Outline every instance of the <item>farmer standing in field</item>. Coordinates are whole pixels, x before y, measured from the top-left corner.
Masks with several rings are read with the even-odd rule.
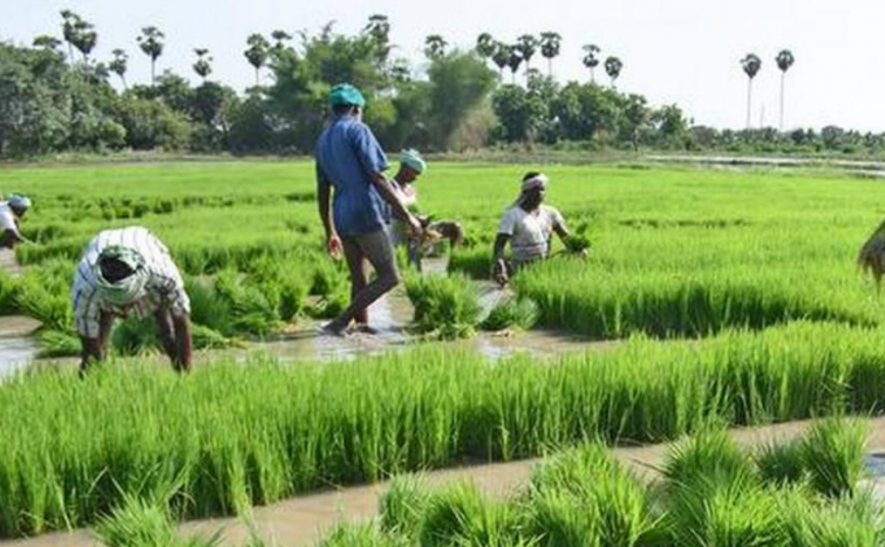
[[[404,223],[395,219],[390,226],[390,237],[395,247],[401,245],[407,246],[409,263],[421,272],[421,254],[426,248],[431,247],[442,238],[447,238],[453,246],[461,243],[463,239],[463,232],[460,223],[450,221],[430,222],[429,217],[417,216],[424,230],[423,238],[411,237]],[[413,213],[417,214],[418,195],[414,182],[427,170],[427,164],[418,151],[411,149],[401,150],[399,155],[400,167],[392,182],[394,190],[402,203]]]
[[[332,119],[319,139],[315,154],[319,214],[326,234],[328,252],[335,258],[343,251],[351,277],[351,304],[341,315],[325,326],[324,331],[339,335],[343,333],[355,319],[359,329],[371,333],[372,329],[368,326],[366,308],[397,285],[400,279],[393,248],[385,228],[390,220],[390,208],[396,217],[402,220],[411,233],[420,234],[422,226],[401,202],[384,172],[389,166],[383,150],[371,131],[361,120],[365,101],[359,90],[347,83],[331,88],[329,99],[332,110]],[[368,261],[376,271],[376,277],[370,284],[366,267]],[[334,188],[334,198],[330,200],[331,188]]]
[[[105,357],[109,338],[115,317],[126,317],[132,314],[140,318],[153,314],[159,332],[163,348],[177,371],[190,371],[192,355],[192,340],[189,320],[190,304],[179,271],[173,262],[165,245],[146,229],[141,226],[101,231],[87,246],[75,273],[72,292],[75,325],[82,344],[81,374],[95,361],[102,361]]]
[[[549,179],[546,175],[538,172],[529,172],[523,178],[520,195],[514,204],[505,210],[499,226],[493,252],[493,277],[502,286],[506,284],[513,273],[522,267],[533,262],[546,259],[549,255],[553,231],[565,242],[569,235],[563,216],[553,207],[543,204]],[[509,264],[504,256],[507,241],[511,242],[512,256]]]
[[[26,213],[31,205],[31,201],[28,197],[16,194],[11,194],[9,200],[0,202],[0,230],[2,230],[2,241],[0,244],[3,248],[12,249],[19,243],[29,241],[20,233],[20,223]]]

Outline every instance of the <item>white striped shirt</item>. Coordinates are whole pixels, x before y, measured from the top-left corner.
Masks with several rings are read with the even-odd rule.
[[[100,317],[102,311],[124,316],[133,313],[141,319],[161,307],[168,308],[174,317],[184,317],[190,313],[190,303],[180,273],[173,262],[165,245],[146,229],[141,227],[128,228],[102,231],[87,245],[74,277],[72,293],[75,326],[78,333],[85,338],[98,338],[100,330]],[[140,253],[144,259],[149,276],[141,293],[130,305],[123,308],[114,305],[103,298],[99,292],[94,270],[102,250],[109,246],[118,246],[130,248]]]

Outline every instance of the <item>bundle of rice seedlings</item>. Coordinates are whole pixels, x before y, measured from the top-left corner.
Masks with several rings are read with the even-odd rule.
[[[492,265],[492,252],[491,247],[478,246],[474,247],[463,247],[453,248],[450,254],[447,271],[450,273],[459,273],[467,275],[470,279],[488,279],[491,277]]]
[[[684,547],[786,547],[787,543],[779,512],[778,495],[762,487],[747,474],[737,480],[727,480],[707,477],[691,481],[693,486],[679,489],[669,500],[664,527],[671,539],[667,544]]]
[[[803,446],[800,440],[783,443],[774,443],[760,447],[753,456],[756,466],[763,481],[767,484],[778,487],[798,483],[807,477],[803,462]]]
[[[232,334],[232,311],[230,302],[220,297],[215,291],[212,282],[189,277],[185,277],[185,290],[189,297],[191,308],[191,320],[195,323],[214,330],[220,333],[228,335]]]
[[[566,238],[564,242],[566,250],[570,254],[583,254],[591,248],[591,241],[589,237],[583,234],[574,234]]]
[[[877,284],[880,285],[883,274],[885,274],[885,220],[882,222],[862,246],[857,259],[858,266],[863,270],[872,274]]]
[[[325,537],[318,543],[318,547],[410,547],[410,543],[400,536],[380,530],[377,524],[373,522],[361,524],[339,524]]]
[[[658,532],[657,521],[653,516],[647,490],[635,477],[613,460],[601,444],[591,443],[559,454],[548,462],[534,469],[531,476],[527,502],[524,506],[526,528],[530,536],[540,538],[541,544],[550,546],[581,545],[608,545],[629,546],[649,544]]]
[[[429,499],[430,495],[426,481],[414,475],[404,475],[393,478],[388,490],[380,500],[380,523],[382,530],[399,534],[411,539],[417,539],[420,531],[421,521]]]
[[[779,509],[785,531],[790,547],[877,547],[882,545],[885,540],[885,531],[882,526],[882,510],[868,494],[824,502],[812,499],[803,491],[787,492]]]
[[[540,316],[540,312],[536,303],[530,298],[509,297],[495,306],[480,326],[483,330],[495,332],[513,328],[527,330],[536,324]]]
[[[515,514],[508,505],[493,502],[482,496],[474,485],[465,483],[457,483],[433,494],[428,501],[421,527],[419,544],[423,547],[449,547],[453,545],[466,545],[480,547],[503,547],[518,544],[517,518]]]
[[[478,322],[481,310],[477,295],[473,286],[466,277],[459,275],[446,276],[430,275],[428,276],[408,276],[406,282],[406,292],[414,307],[414,322],[416,331],[423,334],[434,333],[443,339],[463,338],[472,334]]]
[[[133,356],[144,355],[156,352],[160,347],[160,339],[153,316],[140,319],[131,317],[116,322],[111,337],[111,345],[118,354],[124,356]]]
[[[40,332],[39,341],[40,350],[38,356],[42,358],[52,358],[71,357],[80,355],[81,349],[81,344],[78,337],[68,332],[51,330],[44,330]]]
[[[221,543],[221,531],[208,538],[196,537],[185,538],[178,533],[176,526],[165,504],[146,501],[127,493],[122,506],[100,520],[95,528],[95,532],[101,542],[108,547],[218,547]]]
[[[753,471],[747,458],[724,429],[713,428],[704,430],[678,443],[669,453],[663,468],[663,474],[670,488],[674,489],[688,487],[700,480],[732,482],[753,476]]]
[[[865,448],[868,432],[866,423],[855,419],[827,419],[816,423],[803,439],[800,450],[803,466],[808,472],[812,487],[821,494],[832,497],[839,497],[855,493],[858,481],[862,478],[864,471]]]

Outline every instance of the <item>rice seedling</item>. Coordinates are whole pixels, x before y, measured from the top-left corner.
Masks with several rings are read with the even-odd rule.
[[[537,305],[529,298],[510,297],[497,304],[479,326],[484,330],[495,332],[510,329],[520,329],[527,330],[533,327],[538,320],[539,312]]]
[[[400,536],[380,530],[376,523],[371,522],[364,524],[342,524],[337,526],[318,543],[316,547],[408,547],[413,544]]]
[[[478,322],[481,310],[475,290],[466,278],[456,275],[446,277],[433,275],[423,277],[419,276],[409,276],[406,280],[406,292],[414,307],[414,324],[416,331],[423,334],[434,333],[440,338],[445,339],[462,338],[471,335]]]
[[[419,544],[423,547],[447,547],[453,545],[467,545],[475,547],[509,547],[519,542],[518,537],[516,516],[511,507],[491,501],[483,496],[473,484],[457,483],[431,495],[429,499],[422,519]]]
[[[812,487],[821,494],[832,497],[850,496],[856,492],[857,484],[864,472],[865,447],[868,434],[867,425],[857,420],[830,419],[817,422],[802,441],[801,450],[803,466],[808,470]]]
[[[380,511],[380,525],[382,530],[400,535],[410,539],[417,539],[420,532],[421,518],[427,506],[429,495],[427,484],[417,476],[409,475],[396,476],[392,481],[389,488],[379,501]]]
[[[79,338],[68,332],[49,330],[42,330],[39,336],[39,344],[40,348],[39,355],[42,358],[57,358],[79,356],[81,352],[81,343]]]
[[[775,486],[781,486],[800,483],[807,478],[806,470],[803,461],[803,445],[801,441],[792,441],[794,442],[776,443],[766,445],[757,450],[754,456],[754,462],[763,481],[767,484]]]
[[[703,430],[680,442],[670,451],[662,471],[667,483],[674,489],[690,489],[694,487],[693,481],[699,480],[711,483],[726,483],[747,480],[753,476],[753,471],[747,458],[725,430],[716,428]]]
[[[789,493],[779,507],[782,521],[790,547],[838,547],[842,546],[863,547],[875,547],[881,545],[885,537],[882,525],[882,510],[868,493],[827,502],[822,502],[801,494]]]

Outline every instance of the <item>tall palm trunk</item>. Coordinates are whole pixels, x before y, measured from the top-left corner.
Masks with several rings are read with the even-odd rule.
[[[779,129],[782,133],[784,129],[784,106],[785,84],[785,76],[786,72],[782,71],[781,83],[780,94],[780,125]]]
[[[548,61],[548,75],[551,79],[553,75],[552,72],[552,57],[551,57],[547,59]]]
[[[151,63],[151,86],[154,87],[155,85],[155,59],[152,58]]]
[[[752,90],[752,85],[753,79],[749,77],[748,82],[747,109],[746,122],[746,128],[749,129],[751,128],[751,112]]]
[[[255,69],[255,75],[256,87],[260,86],[260,78],[259,69],[257,66]]]

